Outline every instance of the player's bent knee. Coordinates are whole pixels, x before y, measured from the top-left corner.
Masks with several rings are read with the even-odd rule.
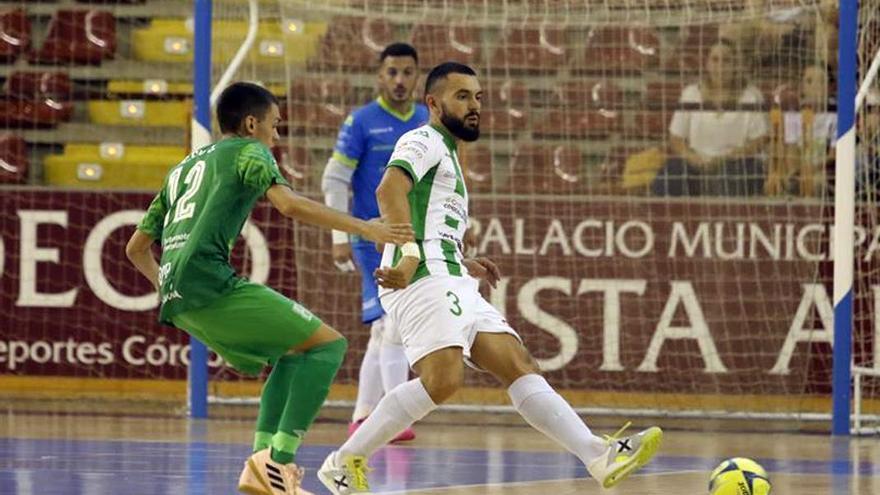
[[[510,338],[509,340],[505,338],[492,337],[482,340],[480,348],[474,353],[473,358],[476,364],[490,373],[505,387],[509,386],[519,378],[529,374],[540,374],[540,369],[536,362],[525,347],[517,340]]]
[[[517,350],[513,352],[508,366],[504,366],[501,371],[499,378],[503,383],[503,385],[508,386],[521,377],[530,374],[540,374],[540,368],[527,350],[522,345]]]
[[[521,374],[521,375],[530,374],[540,374],[540,368],[535,360],[524,346],[522,346],[520,356],[516,361],[516,365]]]
[[[440,404],[445,402],[451,398],[461,387],[463,383],[463,370],[457,372],[454,370],[449,370],[445,372],[437,372],[424,375],[420,377],[422,383],[429,395],[436,404]]]
[[[464,370],[462,359],[462,347],[448,347],[433,352],[416,362],[413,367],[433,401],[439,404],[449,399],[461,386],[463,382]]]

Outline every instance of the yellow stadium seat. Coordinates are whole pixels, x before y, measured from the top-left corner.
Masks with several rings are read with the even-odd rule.
[[[131,94],[188,96],[192,95],[193,89],[192,83],[188,82],[168,82],[161,79],[153,80],[112,80],[108,82],[107,91],[111,94]]]
[[[149,81],[123,80],[110,80],[108,84],[107,90],[109,94],[150,95],[192,96],[193,92],[193,84],[186,82],[166,82],[166,87],[160,92],[150,88]],[[286,96],[287,89],[284,85],[278,84],[271,84],[266,86],[275,96],[280,97]]]
[[[152,101],[148,100],[89,100],[87,107],[90,121],[97,124],[125,126],[170,127],[186,127],[189,123],[189,118],[191,110],[191,103],[187,100]]]
[[[182,161],[187,151],[181,147],[157,146],[129,146],[105,148],[103,155],[100,144],[68,144],[61,155],[48,155],[44,161],[45,180],[48,185],[100,189],[145,189],[156,190],[160,188],[165,176],[170,168]]]
[[[257,38],[246,60],[252,63],[277,63],[284,60],[292,64],[304,65],[306,60],[316,52],[318,45],[318,39],[327,31],[327,24],[322,22],[276,21],[264,21],[259,24]],[[181,19],[153,19],[148,27],[133,30],[132,45],[135,58],[144,61],[189,63],[193,59],[193,36],[191,23]],[[212,36],[213,58],[216,64],[231,60],[246,36],[248,25],[246,21],[215,21],[212,27]]]

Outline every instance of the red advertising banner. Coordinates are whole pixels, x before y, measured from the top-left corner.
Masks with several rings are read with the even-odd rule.
[[[664,202],[632,199],[478,198],[471,203],[478,252],[498,261],[504,276],[499,286],[485,293],[516,328],[553,383],[562,388],[618,391],[747,394],[825,393],[829,390],[832,339],[831,306],[830,213],[815,205],[779,203]],[[188,357],[183,332],[156,325],[156,295],[125,258],[124,245],[152,196],[138,193],[111,193],[15,189],[0,192],[0,368],[1,374],[123,378],[183,378]],[[295,227],[265,204],[257,207],[232,258],[243,272],[299,300],[352,339],[352,345],[340,381],[353,381],[368,331],[359,322],[359,281],[356,275],[336,273],[329,256],[330,234],[310,227]],[[857,228],[859,270],[857,279],[855,348],[857,362],[873,362],[880,277],[868,279],[880,242],[874,225]],[[470,377],[472,384],[489,384],[485,377]],[[238,379],[224,371],[221,379]]]
[[[177,329],[161,327],[156,321],[158,298],[150,285],[133,267],[125,257],[125,245],[152,198],[150,194],[6,189],[0,193],[0,324],[0,373],[22,375],[51,375],[81,377],[185,379],[188,357],[187,337]],[[292,227],[267,206],[256,208],[234,252],[234,263],[255,280],[265,282],[291,296],[295,296],[295,269]],[[213,356],[215,369],[222,364]]]

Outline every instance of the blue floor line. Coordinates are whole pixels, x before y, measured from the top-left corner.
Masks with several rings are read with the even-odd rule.
[[[123,493],[127,495],[210,494],[232,493],[243,461],[249,454],[249,446],[240,444],[193,442],[21,439],[1,438],[0,443],[0,495],[98,495]],[[586,470],[574,456],[560,452],[491,451],[472,449],[443,449],[393,446],[380,450],[370,461],[372,468],[371,483],[376,492],[448,486],[587,478]],[[847,459],[819,460],[757,458],[770,473],[799,474],[824,473],[847,479],[854,472],[863,477],[880,475],[880,466],[864,461],[855,466]],[[708,473],[718,462],[719,458],[692,456],[665,456],[661,454],[643,470],[643,474],[700,471]],[[315,445],[301,447],[297,461],[309,471],[304,487],[318,493],[326,493],[314,477],[314,471],[334,447]]]

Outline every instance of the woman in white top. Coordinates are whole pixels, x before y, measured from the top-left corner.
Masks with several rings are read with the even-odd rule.
[[[666,163],[652,184],[652,191],[655,195],[668,196],[715,195],[724,196],[743,196],[759,194],[763,191],[764,171],[763,157],[768,131],[766,113],[763,109],[763,97],[758,89],[744,80],[744,70],[736,50],[728,44],[722,42],[711,47],[707,58],[705,76],[699,83],[687,86],[682,93],[679,110],[674,113],[670,126],[670,147],[675,156]]]
[[[784,185],[787,192],[809,197],[814,196],[822,197],[826,191],[826,167],[833,166],[836,131],[836,113],[829,111],[829,91],[831,87],[825,66],[816,64],[804,68],[801,82],[800,111],[784,113],[784,140],[790,161],[788,183]]]

